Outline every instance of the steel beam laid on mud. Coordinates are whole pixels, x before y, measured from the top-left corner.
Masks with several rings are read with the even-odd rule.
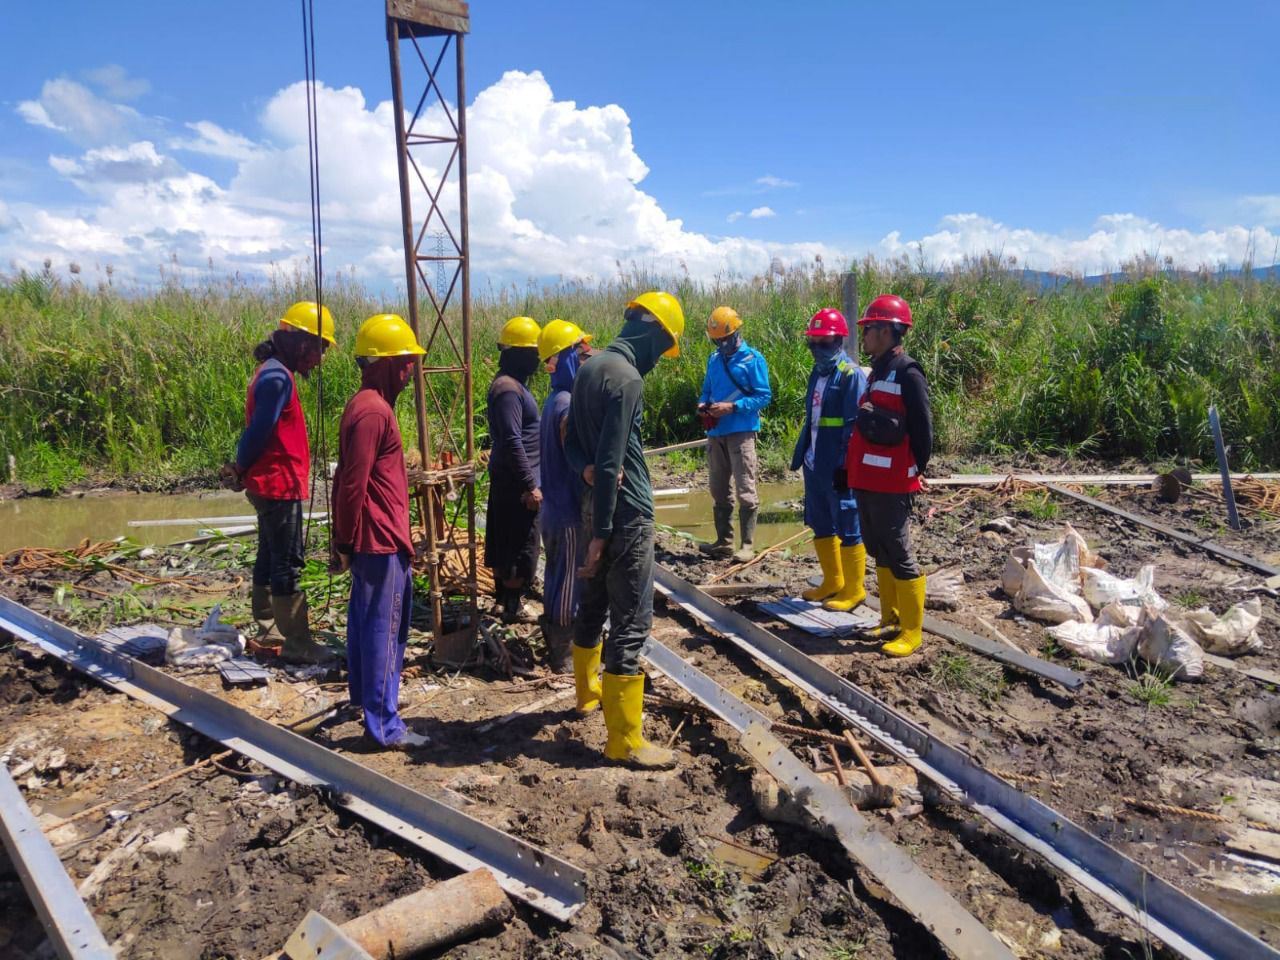
[[[54,948],[61,960],[114,960],[115,954],[106,942],[91,914],[4,765],[0,763],[0,837]]]
[[[828,709],[896,755],[949,796],[973,809],[997,828],[1036,853],[1115,908],[1118,912],[1189,960],[1280,960],[1279,952],[1080,827],[1064,815],[977,765],[967,753],[942,741],[906,717],[737,612],[727,608],[659,565],[654,573],[657,590],[772,671],[793,682]]]
[[[1043,486],[1054,493],[1081,502],[1132,523],[1152,530],[1166,537],[1191,545],[1216,557],[1234,562],[1269,576],[1280,574],[1280,568],[1268,564],[1242,553],[1176,529],[1164,524],[1135,514],[1084,494],[1075,492],[1055,484],[1050,483]]]
[[[567,920],[585,904],[586,872],[573,865],[288,730],[257,717],[216,696],[129,657],[107,650],[103,645],[6,598],[0,596],[0,627],[28,640],[92,678],[161,711],[171,718],[300,784],[329,790],[331,801],[465,872],[487,866],[506,893],[557,919]]]
[[[1017,648],[996,642],[980,636],[960,626],[940,619],[926,613],[923,620],[924,631],[950,640],[1007,666],[1025,671],[1054,682],[1070,690],[1076,690],[1083,686],[1085,679],[1084,675],[1056,663],[1035,657]],[[877,598],[868,597],[865,602],[868,609],[880,610]]]
[[[874,829],[839,790],[824,781],[770,732],[771,721],[651,636],[641,654],[649,664],[689,693],[738,732],[747,751],[820,824],[835,836],[853,860],[870,873],[882,885],[959,960],[1013,960],[1014,954],[894,843]]]

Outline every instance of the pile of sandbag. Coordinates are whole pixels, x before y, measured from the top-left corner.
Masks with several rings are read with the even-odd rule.
[[[1070,653],[1103,663],[1122,663],[1138,657],[1174,677],[1199,678],[1204,672],[1204,651],[1231,657],[1259,651],[1263,646],[1256,629],[1261,619],[1261,601],[1255,597],[1235,605],[1220,617],[1207,607],[1189,611],[1171,608],[1154,588],[1155,566],[1145,564],[1131,580],[1107,573],[1104,561],[1091,551],[1081,536],[1067,523],[1060,541],[1015,547],[1008,558],[1002,576],[1002,587],[1020,613],[1051,624],[1047,633]]]

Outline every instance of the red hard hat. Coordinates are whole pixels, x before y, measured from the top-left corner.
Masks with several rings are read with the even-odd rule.
[[[839,310],[832,308],[822,308],[812,316],[805,334],[810,337],[819,337],[836,336],[847,337],[849,333],[848,325],[844,316]]]
[[[912,326],[912,316],[910,308],[906,301],[895,295],[881,295],[869,303],[863,315],[858,322],[859,327],[872,323],[881,322],[899,323],[908,328]]]

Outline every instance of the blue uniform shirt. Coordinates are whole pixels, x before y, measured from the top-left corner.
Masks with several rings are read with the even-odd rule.
[[[744,431],[758,432],[760,428],[760,412],[771,400],[767,363],[759,352],[743,342],[728,361],[729,372],[718,350],[714,350],[708,360],[699,403],[733,402],[734,412],[720,418],[715,427],[707,431],[709,436],[717,436]],[[747,390],[740,389],[738,383]]]

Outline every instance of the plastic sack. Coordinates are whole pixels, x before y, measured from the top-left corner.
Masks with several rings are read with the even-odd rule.
[[[216,605],[199,628],[177,627],[170,631],[166,644],[165,659],[168,663],[179,666],[190,666],[212,664],[241,655],[245,648],[244,638],[234,626],[222,623],[220,605]]]
[[[1162,668],[1170,678],[1183,679],[1197,679],[1203,676],[1204,670],[1203,650],[1181,626],[1163,613],[1148,609],[1144,613],[1137,651],[1139,656],[1153,666]]]
[[[1260,597],[1252,597],[1246,601],[1236,604],[1220,617],[1205,608],[1182,614],[1176,621],[1206,652],[1225,656],[1239,656],[1260,652],[1263,648],[1263,643],[1256,631],[1261,619],[1262,610]]]
[[[1046,633],[1070,653],[1096,662],[1114,664],[1126,662],[1132,658],[1139,639],[1140,629],[1133,621],[1130,611],[1118,603],[1113,603],[1102,610],[1096,622],[1092,623],[1069,621],[1047,628]]]
[[[1093,621],[1093,613],[1084,598],[1073,592],[1070,585],[1047,580],[1034,563],[1025,569],[1021,584],[1013,600],[1014,607],[1026,616],[1049,623],[1063,623],[1067,621],[1080,621],[1087,624]]]
[[[1145,607],[1158,611],[1164,610],[1167,604],[1153,588],[1155,565],[1144,565],[1133,579],[1128,579],[1116,576],[1101,569],[1086,567],[1080,569],[1083,596],[1093,609],[1099,610],[1116,601],[1135,610]]]

